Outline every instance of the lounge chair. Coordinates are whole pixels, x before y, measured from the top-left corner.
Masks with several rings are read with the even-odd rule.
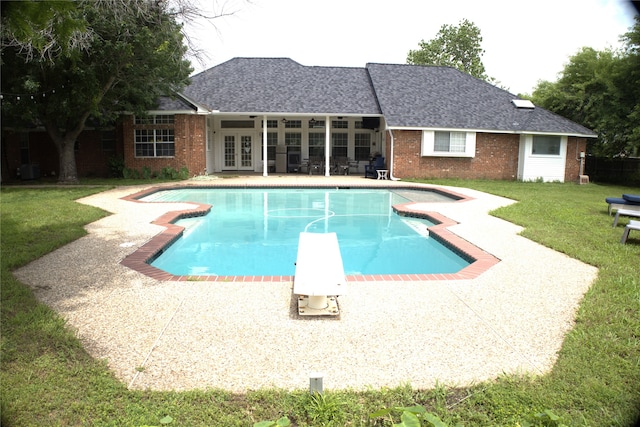
[[[614,218],[613,225],[614,229],[617,226],[620,216],[639,217],[640,217],[640,210],[624,209],[620,208],[622,209],[618,209],[616,213]]]
[[[378,175],[377,171],[385,169],[385,158],[381,156],[376,156],[372,164],[365,165],[365,178],[369,177],[378,179]]]
[[[622,198],[613,197],[609,197],[604,200],[608,203],[608,213],[611,214],[614,209],[618,210],[619,209],[632,210],[640,212],[640,195],[624,194],[623,193]]]
[[[621,244],[625,244],[628,238],[629,234],[631,230],[635,230],[640,231],[640,221],[637,221],[631,220],[627,226],[626,226],[621,239]]]

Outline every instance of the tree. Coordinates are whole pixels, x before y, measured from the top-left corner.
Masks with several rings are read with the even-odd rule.
[[[617,76],[616,85],[621,88],[621,101],[624,107],[629,113],[627,116],[627,125],[630,131],[629,136],[628,151],[635,156],[640,156],[640,15],[636,15],[634,26],[621,38],[625,43],[625,49],[621,67],[621,73]]]
[[[66,56],[77,49],[84,49],[88,47],[90,33],[86,26],[86,22],[77,14],[78,10],[72,2],[58,1],[54,2],[36,2],[26,1],[22,2],[2,2],[2,33],[1,48],[14,47],[26,61],[41,60],[50,60],[59,55]]]
[[[449,66],[478,78],[488,81],[494,80],[487,76],[481,58],[485,51],[481,48],[482,38],[480,29],[473,23],[463,18],[459,26],[443,25],[434,39],[427,42],[423,40],[419,43],[420,49],[408,51],[407,64]]]
[[[180,26],[163,1],[133,0],[82,0],[75,2],[27,2],[30,15],[20,15],[24,10],[23,2],[3,2],[2,57],[2,103],[3,123],[44,126],[58,151],[60,164],[59,183],[78,182],[74,145],[89,118],[108,123],[125,111],[141,114],[153,107],[159,96],[170,94],[187,84],[191,69],[184,57],[186,52]],[[34,30],[20,33],[19,28],[25,21],[33,23]],[[47,34],[40,43],[37,34]],[[71,18],[73,25],[66,23]]]
[[[634,28],[622,37],[626,44],[625,49],[620,52],[609,50],[598,51],[592,48],[585,47],[571,57],[556,82],[540,81],[531,96],[534,103],[572,120],[582,124],[598,133],[598,140],[591,147],[592,153],[601,156],[622,156],[637,155],[640,147],[640,21],[637,17]]]

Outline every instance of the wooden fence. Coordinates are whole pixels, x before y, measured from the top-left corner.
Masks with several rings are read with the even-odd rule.
[[[603,158],[588,156],[585,163],[585,172],[589,177],[590,181],[595,182],[611,183],[627,185],[640,185],[640,158],[631,158],[619,159]]]

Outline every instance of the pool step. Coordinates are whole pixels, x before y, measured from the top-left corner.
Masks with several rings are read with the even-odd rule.
[[[414,230],[418,234],[424,237],[429,237],[429,232],[428,227],[423,220],[412,218],[401,218],[401,221]]]

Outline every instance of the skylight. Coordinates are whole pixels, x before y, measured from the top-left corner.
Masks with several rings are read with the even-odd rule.
[[[535,105],[529,100],[519,99],[512,99],[511,101],[517,108],[522,109],[534,109]]]

